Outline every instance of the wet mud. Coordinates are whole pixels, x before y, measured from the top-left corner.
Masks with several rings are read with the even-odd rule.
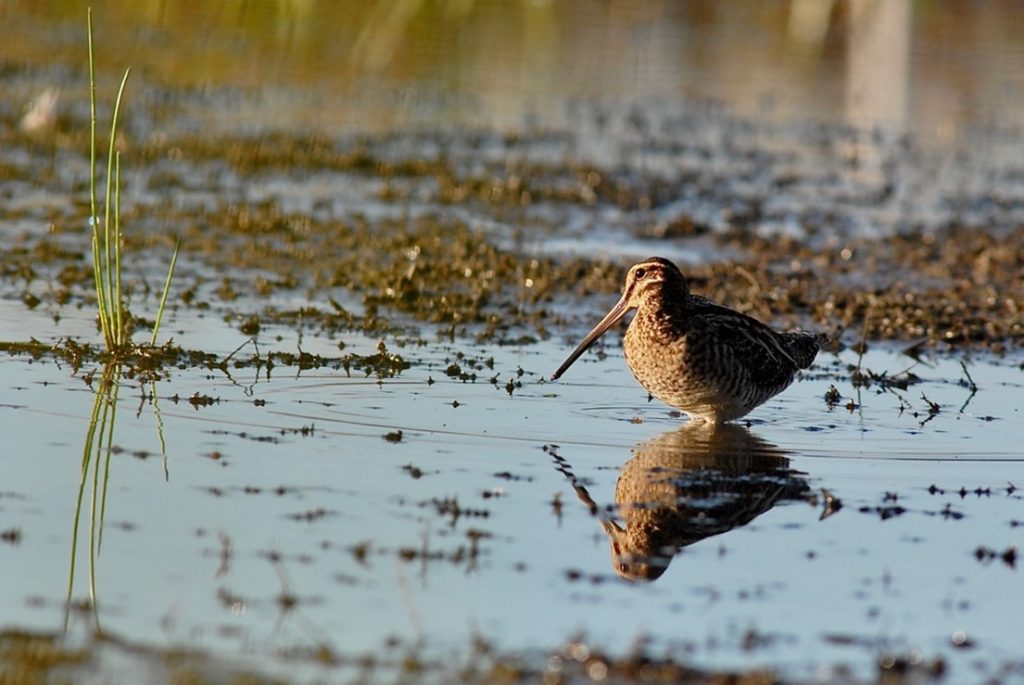
[[[135,167],[124,192],[132,198],[126,247],[134,253],[164,256],[179,237],[192,267],[179,278],[175,306],[225,309],[244,332],[256,333],[262,321],[301,321],[323,332],[416,330],[420,322],[445,325],[450,333],[503,343],[547,338],[568,324],[567,300],[616,292],[629,258],[591,249],[579,228],[609,214],[633,257],[662,253],[683,260],[694,291],[762,319],[838,332],[847,345],[862,339],[910,342],[948,351],[962,348],[1019,349],[1023,337],[1022,232],[1013,201],[993,199],[990,190],[942,201],[929,216],[890,217],[879,210],[903,202],[933,161],[899,141],[862,142],[883,170],[895,166],[904,175],[884,182],[906,185],[900,198],[872,197],[873,175],[859,158],[843,159],[848,130],[737,132],[733,145],[698,145],[696,150],[672,150],[702,125],[723,135],[741,123],[704,114],[696,122],[655,111],[646,125],[622,123],[621,157],[611,166],[588,158],[587,137],[613,125],[580,107],[578,131],[534,137],[482,133],[308,138],[280,132],[198,138],[149,129],[167,113],[164,98],[151,95],[159,104],[131,116],[123,144]],[[74,198],[83,181],[70,175],[85,163],[87,120],[69,114],[43,135],[22,131],[16,109],[8,108],[1,142],[10,154],[2,176],[12,210],[6,223],[2,273],[30,309],[89,304],[87,208]],[[28,182],[53,201],[24,204],[15,190]],[[980,168],[964,174],[1001,174],[994,185],[1011,184],[1018,169]],[[280,299],[304,299],[300,308],[282,309]],[[821,192],[812,208],[797,200]],[[20,228],[43,221],[47,233]],[[256,308],[242,293],[268,302]],[[159,286],[144,281],[134,286],[146,290]],[[831,168],[826,179],[816,162]],[[568,241],[580,246],[565,254]]]

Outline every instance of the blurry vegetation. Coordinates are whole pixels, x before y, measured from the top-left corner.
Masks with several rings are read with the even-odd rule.
[[[618,656],[581,636],[567,640],[547,654],[525,654],[502,649],[482,635],[474,634],[457,654],[440,659],[429,656],[422,646],[395,639],[369,654],[345,653],[325,645],[270,650],[282,667],[304,671],[314,667],[334,680],[368,682],[442,682],[460,685],[510,685],[543,682],[570,683],[604,681],[626,685],[645,683],[674,683],[678,685],[784,685],[806,681],[787,678],[767,668],[707,670],[692,666],[693,654],[683,646],[661,651],[641,641],[625,656]],[[67,646],[58,635],[17,631],[0,632],[0,681],[22,683],[77,681],[95,673],[114,674],[114,669],[96,664],[125,664],[136,672],[158,673],[169,682],[202,684],[209,683],[289,683],[286,677],[262,674],[197,650],[152,647],[136,644],[126,639],[108,635],[97,638],[84,645]],[[949,667],[944,658],[923,656],[917,652],[901,653],[882,649],[876,659],[875,683],[943,683]],[[750,629],[744,637],[753,647],[773,637]],[[1010,673],[1021,666],[1015,660],[994,666]]]
[[[802,0],[725,4],[711,0],[652,0],[595,4],[586,0],[511,0],[503,3],[474,0],[288,0],[193,2],[106,0],[104,23],[111,35],[142,34],[145,48],[132,50],[133,63],[159,83],[188,88],[264,88],[270,84],[324,90],[345,99],[345,107],[326,111],[323,121],[354,121],[379,132],[417,117],[416,100],[450,96],[457,115],[473,118],[478,100],[505,125],[519,122],[524,102],[543,107],[546,101],[606,94],[626,100],[687,94],[714,99],[723,96],[751,112],[785,106],[792,96],[811,99],[809,110],[844,107],[845,56],[855,41],[859,21],[882,15],[886,5],[908,6],[909,21],[885,27],[895,45],[912,39],[914,52],[923,52],[913,71],[915,80],[942,97],[925,96],[938,136],[955,135],[966,111],[972,122],[987,118],[976,106],[988,102],[1019,125],[1021,115],[1006,105],[1006,74],[1020,73],[1024,57],[1018,48],[1024,17],[1011,3],[991,3],[981,10],[971,1],[884,3],[860,0]],[[65,38],[43,42],[28,28],[40,20],[79,23],[82,4],[73,0],[56,0],[44,3],[18,3],[7,11],[6,51],[12,63],[80,65],[79,51]],[[978,53],[979,69],[957,68],[965,45]],[[100,66],[113,68],[116,55],[101,56]],[[894,66],[882,58],[881,71],[892,72]]]

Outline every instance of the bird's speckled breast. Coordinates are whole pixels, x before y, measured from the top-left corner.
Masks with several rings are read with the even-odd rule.
[[[687,326],[685,321],[661,312],[647,313],[640,311],[629,326],[624,341],[625,358],[636,380],[654,397],[692,416],[716,422],[730,420],[746,414],[751,408],[736,386],[742,386],[742,379],[723,376],[720,371],[732,365],[723,365],[719,355],[728,354],[728,350],[717,350],[699,337],[701,332]]]

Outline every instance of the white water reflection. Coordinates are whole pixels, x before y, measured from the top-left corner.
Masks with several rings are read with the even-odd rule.
[[[845,85],[845,119],[855,127],[865,129],[880,126],[898,132],[906,132],[911,96],[911,44],[913,37],[913,9],[910,1],[888,2],[884,0],[850,0],[849,7]]]

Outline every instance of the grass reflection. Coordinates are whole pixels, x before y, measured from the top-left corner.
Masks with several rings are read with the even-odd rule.
[[[88,607],[92,614],[95,632],[101,633],[96,586],[96,561],[101,552],[112,456],[115,452],[114,437],[122,364],[111,362],[104,366],[100,380],[92,379],[90,385],[95,388],[95,395],[82,453],[80,478],[77,493],[70,554],[68,580],[63,625],[64,631],[68,629],[74,591],[80,536],[84,527],[83,516],[87,489],[89,490],[88,519],[88,555],[89,567],[88,590]],[[153,408],[165,480],[169,480],[169,475],[162,417],[158,406],[155,382],[151,383],[151,393],[148,398]]]
[[[91,479],[91,492],[89,509],[89,605],[92,611],[96,631],[100,632],[95,579],[95,562],[102,546],[102,537],[106,506],[106,498],[110,472],[110,458],[113,451],[113,436],[116,416],[119,385],[116,381],[120,374],[120,364],[110,363],[104,367],[102,377],[97,387],[88,429],[84,444],[72,535],[69,575],[63,627],[67,630],[72,603],[79,538],[86,485]]]

